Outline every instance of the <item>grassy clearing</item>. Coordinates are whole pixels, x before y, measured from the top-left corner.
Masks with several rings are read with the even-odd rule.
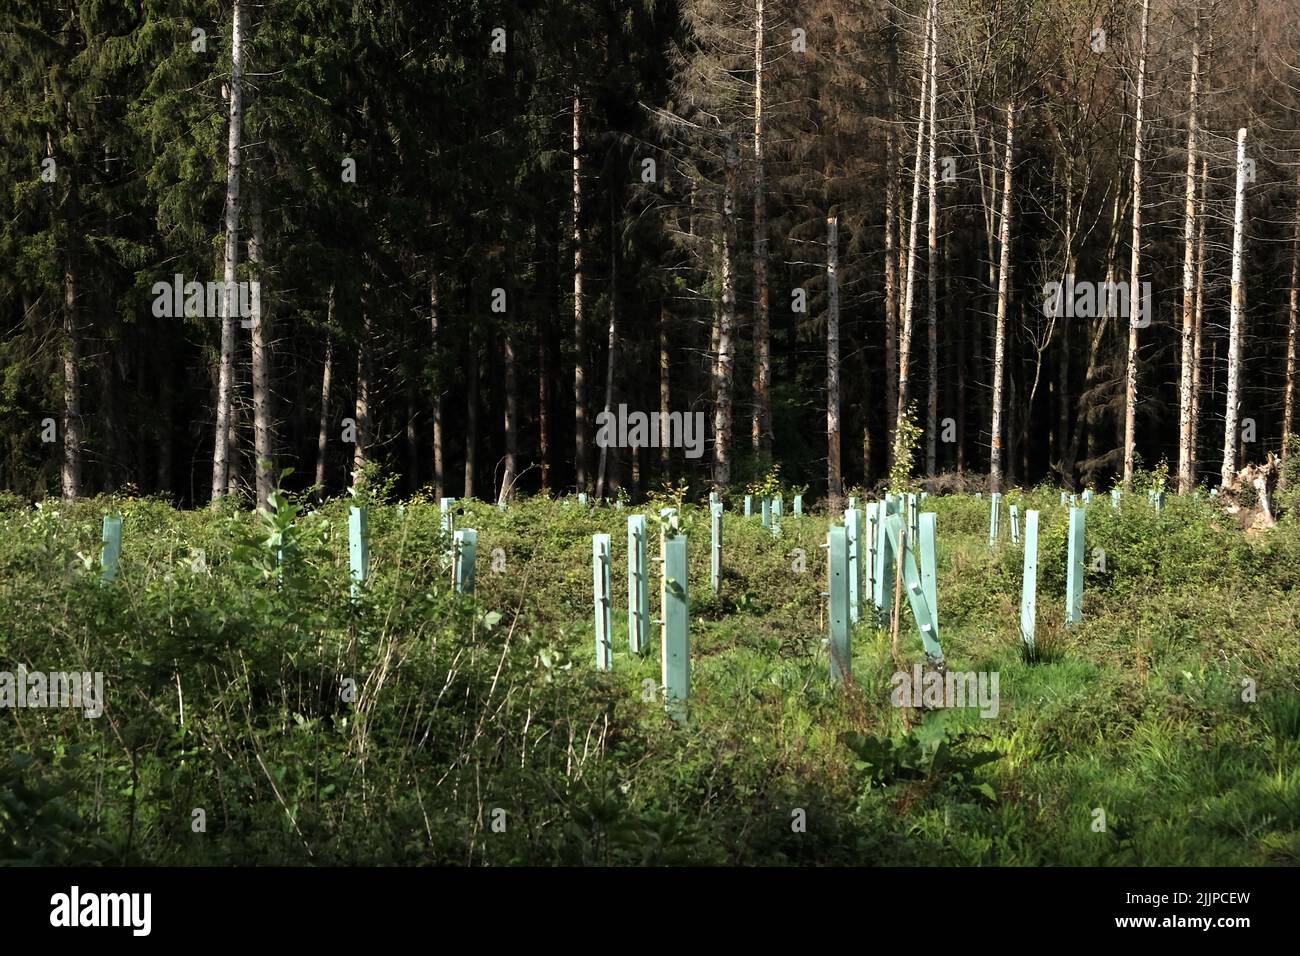
[[[786,517],[777,540],[755,518],[726,514],[724,593],[709,594],[707,508],[683,507],[690,542],[693,688],[688,726],[676,726],[644,689],[659,682],[658,641],[644,659],[626,652],[625,511],[534,498],[508,509],[470,502],[455,521],[479,531],[478,595],[471,601],[451,593],[436,502],[370,503],[372,578],[359,602],[348,601],[347,501],[334,501],[290,524],[235,511],[180,512],[152,499],[103,499],[0,510],[0,669],[104,671],[108,706],[98,721],[67,710],[10,709],[0,715],[0,860],[12,862],[531,864],[1283,864],[1300,862],[1300,526],[1290,522],[1249,541],[1206,500],[1171,498],[1161,515],[1135,494],[1116,513],[1104,497],[1089,506],[1087,549],[1104,548],[1105,570],[1088,571],[1083,624],[1063,629],[1066,511],[1049,490],[1003,498],[1040,511],[1039,662],[1025,662],[1018,641],[1021,550],[1008,539],[989,549],[987,499],[936,497],[941,635],[950,669],[998,672],[1001,709],[993,720],[968,710],[907,714],[889,704],[893,663],[887,634],[865,624],[854,633],[854,683],[841,692],[828,683],[825,643],[825,516]],[[595,673],[591,605],[591,534],[604,531],[614,536],[615,671]],[[103,513],[124,515],[124,551],[117,581],[104,587],[96,575]],[[906,633],[904,665],[921,659],[919,638]],[[795,549],[804,549],[808,572],[794,573]],[[193,832],[194,810],[203,809],[207,832]],[[1255,682],[1257,700],[1243,701],[1243,680]],[[195,571],[191,549],[203,549],[206,568]],[[1105,811],[1106,832],[1094,832],[1095,810]]]

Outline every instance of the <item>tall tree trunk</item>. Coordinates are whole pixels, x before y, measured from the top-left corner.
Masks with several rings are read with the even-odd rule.
[[[480,375],[478,346],[471,328],[469,339],[469,366],[467,370],[467,381],[464,481],[463,498],[473,499],[476,485]]]
[[[922,82],[919,102],[910,218],[908,222],[907,264],[904,279],[904,297],[901,320],[902,331],[899,349],[899,377],[895,421],[900,422],[906,411],[913,323],[913,312],[915,281],[915,265],[920,196],[928,103],[927,94],[930,78],[929,73],[932,7],[927,5],[924,48],[922,59]]]
[[[887,158],[885,210],[884,264],[885,300],[885,336],[884,351],[886,396],[889,400],[898,393],[898,289],[899,285],[897,237],[898,233],[897,214],[899,192],[900,149],[897,127],[897,108],[896,101],[898,78],[897,26],[894,21],[894,6],[888,8],[889,23],[887,27],[889,67],[888,95],[889,123],[887,138]],[[892,469],[895,419],[887,407],[885,418],[885,471]]]
[[[82,428],[80,354],[80,330],[78,318],[79,265],[76,244],[80,238],[77,234],[78,198],[76,182],[65,164],[64,176],[69,179],[66,202],[65,227],[62,231],[65,248],[63,284],[64,299],[61,359],[62,373],[62,438],[61,485],[64,499],[70,501],[80,496],[82,491]],[[47,148],[53,156],[52,142],[47,136]]]
[[[838,218],[833,216],[827,219],[826,279],[827,283],[827,432],[828,454],[828,506],[831,515],[837,515],[842,507],[843,489],[841,443],[840,331],[839,323],[838,260]]]
[[[499,504],[512,500],[514,496],[514,486],[519,474],[519,417],[519,401],[514,334],[508,327],[504,335],[503,355],[505,386],[505,407],[504,424],[506,452],[504,473],[498,499]]]
[[[317,452],[315,474],[315,484],[320,490],[320,497],[325,498],[329,420],[333,373],[333,335],[336,287],[331,284],[328,300],[325,336],[325,353],[322,377],[320,411],[317,441]]]
[[[1132,232],[1130,278],[1129,330],[1126,372],[1124,434],[1124,459],[1123,482],[1126,488],[1131,486],[1134,468],[1138,358],[1138,309],[1141,298],[1141,237],[1142,215],[1143,117],[1144,110],[1148,28],[1150,0],[1143,0],[1134,135]]]
[[[668,417],[670,410],[670,340],[669,331],[670,317],[666,299],[660,302],[658,338],[659,350],[659,404],[661,428],[660,443],[660,458],[661,480],[670,482],[672,478],[670,449],[666,440],[668,432]]]
[[[1295,385],[1297,346],[1298,300],[1300,293],[1300,192],[1297,193],[1295,232],[1293,240],[1289,296],[1283,425],[1282,430],[1282,456],[1285,461],[1290,455],[1290,438],[1293,433],[1295,402]],[[1300,173],[1296,185],[1300,191]]]
[[[1198,78],[1200,66],[1200,27],[1199,8],[1194,8],[1194,22],[1191,71],[1189,86],[1189,106],[1185,184],[1183,287],[1180,384],[1180,417],[1178,483],[1179,493],[1188,494],[1195,484],[1192,415],[1192,375],[1194,328],[1195,276],[1196,166],[1198,112]]]
[[[434,372],[434,383],[432,432],[435,498],[440,500],[445,494],[445,474],[443,420],[443,403],[445,390],[440,331],[441,312],[436,272],[430,271],[430,308],[431,330],[430,349]]]
[[[1013,161],[1015,102],[1010,100],[1006,106],[1006,147],[1003,171],[1003,188],[1000,230],[1000,252],[992,393],[990,491],[1001,491],[1003,478],[1003,387],[1006,346],[1011,262],[1010,253],[1010,227],[1012,211]]]
[[[1208,190],[1208,158],[1201,157],[1200,192],[1198,211],[1199,218],[1196,259],[1196,295],[1194,331],[1191,406],[1190,418],[1192,467],[1194,479],[1199,458],[1199,417],[1201,398],[1201,380],[1203,345],[1204,277],[1206,254],[1206,233]]]
[[[575,368],[574,372],[575,430],[575,455],[576,487],[579,492],[587,491],[586,450],[585,438],[587,429],[585,339],[583,300],[583,234],[581,225],[582,205],[581,170],[581,101],[576,92],[573,99],[572,166],[573,216],[572,234],[574,267],[574,334]]]
[[[712,479],[715,490],[722,492],[731,481],[730,447],[733,421],[732,392],[734,376],[734,344],[736,313],[735,267],[736,234],[736,201],[739,158],[734,137],[728,133],[725,144],[725,177],[722,216],[723,245],[721,270],[722,302],[714,383],[714,454]]]
[[[1238,434],[1241,395],[1240,390],[1241,345],[1245,318],[1244,265],[1245,190],[1247,174],[1245,148],[1247,129],[1240,128],[1237,137],[1237,165],[1231,283],[1230,314],[1223,455],[1221,470],[1221,485],[1228,487],[1236,477]]]
[[[765,138],[763,112],[764,51],[765,35],[764,0],[755,0],[755,34],[754,51],[755,73],[754,112],[754,233],[753,243],[755,290],[754,363],[753,381],[754,401],[751,435],[752,446],[761,464],[770,462],[772,447],[771,398],[771,350],[768,273],[768,248],[765,165]]]
[[[551,444],[551,384],[552,364],[548,325],[550,321],[539,321],[537,325],[538,375],[538,402],[539,458],[541,478],[541,490],[544,495],[549,495],[551,490],[552,449]]]
[[[617,232],[614,209],[611,204],[610,216],[611,224],[611,274],[605,390],[603,408],[607,418],[612,412],[617,349],[618,345],[617,314]],[[609,445],[605,445],[600,448],[596,492],[596,496],[599,500],[605,496]]]
[[[936,147],[937,63],[937,0],[931,0],[930,23],[929,97],[928,238],[928,271],[927,275],[928,295],[927,330],[928,378],[926,433],[926,475],[933,476],[936,470],[938,416],[938,333],[937,324],[938,222]]]
[[[353,480],[354,486],[367,462],[370,439],[370,364],[369,360],[372,324],[367,293],[368,283],[364,283],[361,298],[361,333],[358,343],[357,354],[356,385],[354,403],[355,438],[353,460]]]
[[[270,373],[270,351],[267,332],[267,301],[259,294],[260,310],[253,316],[250,330],[255,464],[255,487],[257,508],[267,509],[275,478],[275,461],[272,428]],[[248,255],[253,280],[263,284],[265,275],[264,257],[265,253],[261,204],[259,195],[255,190],[250,197],[250,233],[248,247]]]
[[[232,289],[237,278],[239,225],[240,179],[240,149],[243,114],[243,82],[244,0],[233,0],[231,58],[226,169],[227,179],[225,202],[225,246],[223,268],[223,279],[227,290]],[[235,318],[230,314],[231,296],[222,296],[220,357],[211,497],[214,505],[226,493],[228,488],[234,366],[236,343]]]

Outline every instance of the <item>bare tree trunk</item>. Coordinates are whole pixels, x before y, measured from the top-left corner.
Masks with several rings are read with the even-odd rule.
[[[479,403],[479,361],[478,346],[471,329],[469,337],[469,366],[467,370],[467,401],[465,443],[464,483],[463,498],[473,499],[476,483]]]
[[[607,365],[603,408],[607,416],[612,412],[617,348],[618,350],[617,311],[617,231],[614,219],[614,210],[611,206],[610,216],[611,222],[611,276],[607,352]],[[608,456],[608,447],[603,445],[600,449],[596,490],[597,499],[605,497]]]
[[[1300,295],[1300,193],[1297,194],[1295,232],[1293,242],[1289,298],[1284,408],[1282,434],[1282,459],[1287,460],[1290,450],[1290,439],[1293,433],[1295,401],[1295,384],[1297,345],[1298,297]],[[1300,190],[1300,173],[1297,177],[1297,189]]]
[[[1000,234],[1001,245],[998,284],[994,364],[992,390],[991,449],[989,482],[991,491],[1001,491],[1003,476],[1003,449],[1002,432],[1003,386],[1006,346],[1006,335],[1011,263],[1010,254],[1010,224],[1012,212],[1013,161],[1015,102],[1010,100],[1006,106],[1007,121]]]
[[[894,14],[892,5],[889,9],[889,84],[888,97],[890,121],[888,131],[885,212],[885,277],[885,337],[884,350],[886,386],[886,396],[891,397],[898,393],[898,259],[896,218],[899,189],[899,145],[896,125],[897,53],[897,28],[893,21]],[[886,471],[892,468],[893,452],[894,416],[885,413],[885,437]]]
[[[904,280],[904,299],[901,319],[902,331],[899,349],[899,376],[895,422],[900,421],[906,411],[913,323],[913,312],[915,281],[915,266],[919,208],[928,101],[929,67],[931,43],[932,7],[927,5],[924,48],[922,59],[922,82],[918,113],[910,220],[908,224],[907,262]]]
[[[1195,315],[1195,271],[1196,165],[1198,110],[1198,78],[1200,66],[1200,20],[1198,7],[1194,12],[1194,23],[1191,72],[1189,88],[1189,107],[1185,185],[1183,286],[1180,390],[1180,415],[1178,485],[1180,494],[1189,494],[1195,483],[1194,468],[1192,410],[1192,373]]]
[[[514,496],[514,486],[519,473],[518,407],[519,402],[515,348],[513,331],[507,329],[504,337],[503,352],[505,387],[506,394],[504,424],[506,452],[504,473],[498,499],[499,504],[512,500]]]
[[[739,162],[735,139],[729,134],[726,140],[726,165],[722,217],[723,243],[722,268],[722,304],[719,328],[716,368],[714,378],[714,397],[715,403],[713,481],[715,489],[721,493],[730,482],[730,446],[733,420],[732,389],[734,374],[734,336],[736,313],[735,270],[737,173]]]
[[[1197,240],[1196,293],[1193,352],[1190,438],[1193,478],[1195,482],[1196,466],[1199,459],[1199,415],[1201,399],[1201,379],[1203,344],[1204,276],[1206,256],[1206,231],[1208,191],[1208,158],[1202,157],[1201,162],[1198,236]]]
[[[765,169],[764,161],[765,143],[763,112],[764,49],[765,35],[764,0],[756,0],[754,57],[755,67],[754,120],[754,233],[753,245],[755,288],[754,367],[753,377],[754,405],[751,435],[752,446],[761,464],[770,461],[772,448],[771,401],[771,351],[768,272],[768,248]]]
[[[77,272],[73,255],[70,250],[65,264],[62,366],[63,386],[63,450],[61,477],[63,497],[70,502],[81,495],[81,471],[80,337],[77,320]]]
[[[250,332],[255,464],[255,488],[257,508],[268,508],[269,497],[276,479],[272,427],[270,375],[270,351],[267,333],[267,303],[259,293],[260,313],[253,316]],[[250,197],[250,233],[248,247],[248,256],[254,280],[263,285],[265,276],[263,223],[260,197],[255,190]]]
[[[1134,139],[1132,228],[1128,351],[1126,368],[1123,483],[1126,488],[1131,485],[1134,470],[1138,347],[1138,308],[1141,298],[1140,285],[1142,206],[1143,122],[1147,53],[1147,42],[1150,0],[1143,0]]]
[[[325,331],[326,345],[322,378],[320,411],[317,441],[317,453],[315,475],[315,483],[320,490],[321,498],[325,496],[328,433],[333,371],[333,358],[332,331],[334,323],[335,293],[335,286],[331,284],[328,300],[326,329]]]
[[[938,248],[937,244],[938,222],[936,150],[937,60],[937,0],[932,0],[930,18],[929,102],[928,235],[928,303],[927,324],[928,380],[926,432],[926,475],[933,476],[936,470],[938,414],[938,369],[937,298]]]
[[[672,480],[670,450],[665,439],[668,433],[668,417],[670,410],[670,371],[669,314],[666,300],[660,302],[659,325],[659,404],[661,428],[660,443],[660,458],[661,480],[668,481]]]
[[[434,480],[435,498],[439,500],[445,495],[443,415],[443,397],[445,392],[441,359],[440,318],[440,306],[436,273],[431,270],[430,281],[431,359],[434,365],[434,383],[432,432],[434,467]]]
[[[231,58],[231,80],[229,86],[229,101],[227,155],[227,184],[225,200],[225,244],[223,278],[227,290],[233,289],[237,276],[239,227],[240,177],[240,149],[243,114],[243,82],[244,0],[233,0]],[[236,338],[234,318],[231,314],[231,296],[223,295],[221,314],[221,337],[211,501],[215,504],[227,492],[228,484],[234,365]]]
[[[372,323],[366,291],[369,283],[363,283],[361,302],[361,335],[358,343],[356,381],[354,404],[355,438],[353,460],[353,484],[368,461],[368,449],[370,438],[370,366],[369,357]]]
[[[541,490],[544,495],[550,495],[551,485],[552,452],[551,445],[551,353],[546,326],[539,322],[537,329],[538,367],[538,410],[539,452]]]
[[[575,91],[573,102],[572,166],[573,192],[573,228],[572,232],[574,264],[574,337],[575,360],[574,383],[575,417],[575,455],[576,487],[579,492],[587,491],[586,454],[586,390],[585,338],[583,300],[583,235],[581,225],[582,201],[581,176],[581,102]]]
[[[832,216],[827,218],[827,263],[826,267],[827,289],[827,431],[828,453],[828,507],[833,516],[842,508],[843,491],[841,441],[840,331],[839,326],[838,257],[838,219]]]
[[[1228,488],[1236,476],[1240,393],[1241,344],[1245,314],[1243,270],[1244,246],[1246,168],[1245,146],[1247,130],[1241,127],[1237,137],[1237,166],[1231,284],[1230,316],[1223,457],[1221,469],[1221,485]]]

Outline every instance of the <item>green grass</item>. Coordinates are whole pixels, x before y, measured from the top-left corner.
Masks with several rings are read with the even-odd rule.
[[[692,696],[686,725],[668,720],[657,697],[658,643],[642,658],[626,651],[625,511],[536,498],[498,509],[471,502],[455,520],[479,531],[478,592],[472,601],[451,593],[436,502],[371,503],[371,578],[359,602],[348,600],[347,501],[333,501],[290,525],[232,509],[184,513],[151,499],[100,499],[31,509],[0,500],[0,669],[104,671],[108,702],[102,719],[54,709],[0,712],[0,862],[199,864],[655,864],[1234,865],[1300,863],[1300,597],[1300,527],[1290,522],[1249,541],[1206,500],[1170,498],[1162,515],[1133,494],[1116,513],[1104,495],[1088,509],[1087,550],[1104,549],[1105,571],[1088,571],[1082,625],[1063,628],[1066,511],[1047,488],[1003,498],[1040,511],[1039,660],[1027,662],[1018,644],[1021,554],[1003,518],[1003,542],[987,546],[988,499],[936,497],[941,638],[950,669],[998,672],[1000,713],[986,720],[975,710],[905,714],[889,703],[894,662],[887,633],[865,623],[853,633],[853,683],[840,690],[827,679],[824,599],[826,517],[785,515],[781,539],[733,511],[726,515],[723,594],[709,593],[707,508],[683,508],[690,545]],[[614,540],[614,672],[594,672],[590,534],[604,531]],[[100,518],[108,511],[125,516],[120,574],[111,586],[97,582]],[[920,643],[904,611],[903,666],[921,659]],[[194,548],[204,549],[207,571],[191,570]],[[194,810],[204,812],[207,832],[193,832]],[[281,574],[274,556],[283,544],[290,555]],[[792,570],[801,548],[807,572]]]

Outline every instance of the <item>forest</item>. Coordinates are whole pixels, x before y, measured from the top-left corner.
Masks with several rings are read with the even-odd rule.
[[[366,467],[400,476],[401,489],[488,499],[565,490],[634,497],[683,479],[724,491],[777,466],[833,503],[851,487],[875,487],[890,473],[900,418],[922,430],[917,473],[958,475],[994,489],[1044,480],[1075,490],[1131,480],[1134,468],[1166,462],[1182,491],[1287,449],[1294,427],[1297,290],[1296,7],[1268,0],[813,2],[698,0],[622,3],[185,2],[14,2],[3,10],[0,230],[0,486],[30,498],[135,488],[191,507],[231,493],[262,504],[285,468],[292,486],[338,494]],[[690,460],[665,448],[596,447],[596,416],[619,408],[707,415],[709,454]],[[258,289],[258,320],[223,302],[210,287],[230,282]]]

